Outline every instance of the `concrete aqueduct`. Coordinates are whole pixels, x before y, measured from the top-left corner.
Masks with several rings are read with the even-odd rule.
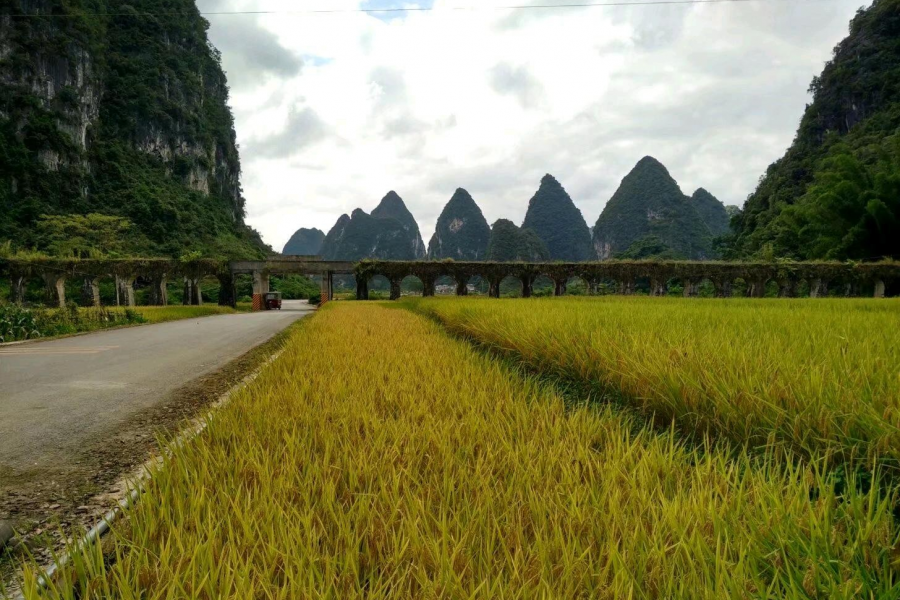
[[[666,295],[668,282],[677,281],[683,286],[685,296],[695,296],[702,281],[708,280],[719,297],[730,297],[735,280],[744,280],[750,296],[762,297],[770,281],[777,284],[780,297],[794,296],[801,282],[806,282],[812,297],[826,296],[831,288],[846,296],[872,295],[883,298],[887,285],[900,280],[900,263],[774,262],[745,262],[611,261],[580,263],[510,263],[431,261],[326,261],[314,256],[299,257],[277,257],[266,260],[224,262],[204,259],[186,262],[164,259],[108,259],[62,260],[54,259],[0,260],[0,276],[10,279],[12,302],[23,303],[28,279],[39,278],[44,282],[47,305],[66,306],[66,280],[79,279],[83,305],[100,305],[99,281],[102,277],[115,279],[118,303],[127,307],[135,304],[134,284],[139,279],[149,287],[148,304],[167,305],[167,282],[177,280],[184,285],[183,304],[202,304],[200,281],[208,277],[216,277],[220,282],[219,304],[235,305],[235,277],[244,274],[252,276],[254,309],[262,308],[262,295],[269,291],[269,276],[293,274],[320,276],[322,301],[333,300],[333,275],[353,275],[357,280],[357,299],[368,299],[370,280],[380,275],[390,281],[390,298],[400,298],[400,284],[405,277],[414,276],[422,281],[424,296],[433,296],[438,278],[448,277],[456,281],[456,295],[467,295],[469,281],[475,276],[489,282],[489,296],[499,297],[501,280],[510,276],[520,281],[523,298],[531,295],[534,282],[541,275],[553,280],[555,295],[563,295],[571,278],[581,278],[591,292],[596,292],[601,282],[614,283],[619,294],[634,294],[638,280],[648,281],[652,295]]]

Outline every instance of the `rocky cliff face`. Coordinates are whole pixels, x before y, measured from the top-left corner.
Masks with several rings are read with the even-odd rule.
[[[499,219],[492,225],[490,242],[487,253],[487,260],[498,262],[537,262],[550,260],[550,253],[543,241],[532,229],[520,228],[510,221],[505,219]]]
[[[325,237],[325,233],[315,228],[311,229],[305,228],[301,228],[296,231],[284,247],[282,254],[286,255],[303,256],[309,256],[318,255],[322,247]]]
[[[429,242],[428,257],[432,259],[450,258],[462,261],[479,261],[485,259],[491,234],[491,230],[481,210],[467,191],[461,188],[456,191],[439,216],[434,234]]]
[[[415,221],[400,198],[392,191],[370,215],[359,209],[355,209],[350,216],[342,215],[325,237],[320,253],[324,258],[332,260],[358,260],[366,258],[389,260],[416,260],[423,257],[423,244]]]
[[[533,230],[546,246],[551,259],[571,262],[589,260],[591,253],[591,235],[583,216],[564,189],[555,178],[548,174],[542,180],[539,189],[530,201],[522,227]]]
[[[131,0],[127,5],[106,0],[1,0],[0,5],[0,141],[6,150],[0,158],[0,205],[7,209],[0,219],[0,237],[16,231],[25,245],[36,242],[33,225],[40,214],[99,212],[127,217],[136,225],[135,251],[177,253],[192,248],[216,249],[219,253],[255,253],[253,235],[243,226],[244,204],[240,186],[240,167],[225,77],[220,67],[218,53],[208,44],[206,23],[191,0],[170,0],[160,14],[160,4],[152,0]]]
[[[712,257],[711,241],[712,235],[691,200],[682,193],[678,185],[661,163],[651,157],[644,157],[623,180],[620,186],[604,208],[593,230],[593,246],[596,257],[602,261],[628,252],[632,245],[639,246],[643,253],[647,247],[663,247],[669,250],[670,255],[688,259],[707,259]]]

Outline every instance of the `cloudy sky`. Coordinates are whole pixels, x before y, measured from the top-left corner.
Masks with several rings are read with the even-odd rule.
[[[849,21],[865,0],[763,0],[741,3],[508,10],[493,8],[511,4],[566,3],[572,0],[433,0],[413,4],[399,0],[197,0],[201,11],[273,11],[263,15],[209,15],[211,41],[220,49],[229,80],[242,158],[248,220],[277,251],[299,227],[317,227],[327,232],[339,216],[358,207],[370,212],[388,190],[396,189],[416,217],[427,244],[440,211],[457,187],[467,188],[491,222],[502,217],[521,223],[529,200],[545,172],[558,177],[591,226],[621,180],[640,158],[649,154],[663,162],[687,194],[702,185],[727,204],[742,204],[767,166],[782,155],[792,139],[808,97],[808,86],[847,31]],[[352,12],[355,8],[434,7],[433,11],[380,14]],[[318,9],[349,11],[329,14],[306,13]]]

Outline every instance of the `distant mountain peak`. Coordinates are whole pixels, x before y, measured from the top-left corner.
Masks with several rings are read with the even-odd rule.
[[[433,259],[452,258],[456,260],[485,260],[490,239],[491,231],[481,210],[467,190],[458,187],[439,216],[434,233],[428,245],[428,257]]]
[[[354,209],[349,217],[342,215],[322,243],[321,256],[334,260],[359,260],[365,258],[405,260],[415,260],[424,257],[424,246],[416,221],[396,192],[392,191],[384,196],[376,208],[370,214],[359,208]]]
[[[590,232],[582,214],[561,184],[551,174],[546,174],[542,179],[538,190],[530,201],[522,227],[533,230],[546,246],[552,260],[583,261],[590,258]]]
[[[320,251],[325,238],[325,233],[316,228],[299,228],[292,236],[283,249],[282,254],[287,255],[298,255],[303,256],[310,255],[317,255]]]
[[[593,232],[593,243],[594,255],[601,260],[612,258],[627,252],[634,244],[642,248],[664,246],[670,249],[670,254],[693,259],[710,258],[712,254],[711,243],[712,234],[691,199],[685,196],[664,165],[654,158],[647,156],[640,160],[626,176],[599,216]]]

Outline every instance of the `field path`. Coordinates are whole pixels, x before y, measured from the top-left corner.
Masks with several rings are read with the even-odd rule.
[[[90,438],[114,432],[117,426],[137,414],[152,408],[176,389],[197,378],[217,370],[255,346],[264,342],[314,309],[305,303],[285,301],[285,308],[290,310],[205,317],[108,331],[50,341],[0,347],[0,474],[21,473],[63,463]]]

